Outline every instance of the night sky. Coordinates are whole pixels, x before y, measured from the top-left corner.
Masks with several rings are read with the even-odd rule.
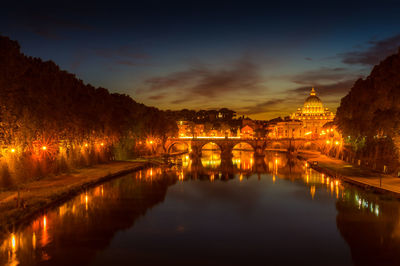
[[[31,3],[2,4],[0,20],[0,34],[19,41],[23,54],[53,61],[63,69],[75,74],[86,83],[107,88],[113,92],[126,93],[139,102],[165,109],[205,109],[226,107],[256,119],[266,119],[288,115],[302,105],[313,85],[325,105],[335,111],[341,99],[348,91],[356,79],[367,76],[374,65],[389,55],[395,53],[400,45],[400,1],[387,1],[277,1],[273,4],[247,1],[238,2],[230,1],[187,1],[183,2],[159,1],[148,1],[125,3],[114,1],[106,3],[95,2],[88,4],[78,1],[42,3],[35,1]]]

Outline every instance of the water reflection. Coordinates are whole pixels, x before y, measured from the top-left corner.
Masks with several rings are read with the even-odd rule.
[[[218,150],[214,150],[210,149],[212,150],[203,150],[202,152],[201,163],[203,167],[210,168],[218,168],[221,164],[221,152]]]
[[[56,208],[37,218],[28,226],[9,234],[8,239],[3,240],[0,249],[0,265],[32,265],[49,260],[55,265],[87,264],[96,253],[107,246],[114,233],[120,230],[131,227],[136,219],[145,214],[148,209],[164,200],[167,187],[175,183],[175,175],[172,176],[161,169],[150,168],[99,186],[84,193]],[[120,212],[120,206],[129,200],[132,205],[124,205],[124,212]],[[68,248],[70,252],[65,253],[64,248]],[[71,256],[73,252],[74,256],[64,257],[69,253]]]
[[[268,152],[265,157],[254,157],[254,151],[239,149],[233,151],[232,160],[224,160],[216,150],[205,150],[200,161],[192,161],[186,153],[171,160],[176,164],[170,168],[149,168],[103,184],[84,193],[35,219],[29,226],[17,229],[0,242],[0,265],[31,265],[48,262],[52,264],[107,264],[107,259],[98,254],[122,254],[112,258],[123,260],[122,264],[141,262],[145,264],[160,264],[167,259],[186,266],[189,259],[193,265],[204,265],[209,260],[228,265],[250,263],[262,259],[273,264],[346,265],[400,265],[400,227],[399,202],[347,185],[339,180],[314,171],[305,163],[282,153]],[[208,242],[208,249],[204,244],[208,234],[212,234],[232,254],[227,258],[223,253],[215,253],[213,247],[217,250],[222,249]],[[184,250],[181,258],[159,251],[169,246]],[[196,262],[190,260],[194,255],[191,246],[195,250],[201,247],[203,260]],[[211,223],[220,212],[230,223]],[[187,235],[178,246],[174,246],[177,238],[176,234]],[[135,250],[124,253],[127,243],[135,243]],[[243,240],[249,248],[243,253],[243,246],[239,248]],[[292,252],[293,256],[282,256],[284,250]],[[114,241],[120,245],[121,249],[112,249]],[[284,240],[290,235],[297,235],[289,242]],[[149,211],[162,202],[158,211]],[[151,235],[153,240],[146,246],[146,241]],[[311,253],[306,253],[302,246],[307,246]],[[234,230],[235,238],[228,237]],[[351,260],[346,256],[348,251],[351,255]],[[193,180],[200,180],[205,182],[189,182]]]

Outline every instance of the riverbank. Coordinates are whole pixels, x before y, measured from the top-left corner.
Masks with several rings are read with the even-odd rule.
[[[393,176],[377,172],[348,163],[342,160],[335,159],[322,155],[301,153],[298,157],[303,160],[306,160],[311,168],[330,176],[339,178],[348,183],[359,186],[372,191],[380,193],[385,193],[397,198],[400,199],[400,178]]]
[[[0,235],[18,226],[22,225],[45,210],[62,202],[84,191],[89,188],[116,177],[154,165],[159,163],[143,159],[132,161],[119,161],[96,165],[91,167],[79,169],[67,174],[47,177],[40,180],[25,184],[18,190],[9,190],[0,192]]]

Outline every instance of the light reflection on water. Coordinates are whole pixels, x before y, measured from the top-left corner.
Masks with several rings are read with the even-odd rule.
[[[306,210],[320,225],[312,229],[320,233],[312,232],[293,231],[298,236],[291,242],[318,246],[320,250],[314,250],[309,257],[298,255],[293,261],[307,262],[311,265],[329,265],[330,260],[320,254],[337,254],[331,265],[352,265],[388,265],[399,262],[397,255],[400,250],[400,237],[399,202],[372,194],[343,183],[339,180],[314,171],[303,162],[288,157],[282,153],[269,153],[263,158],[255,158],[252,151],[234,150],[232,161],[224,161],[218,152],[212,150],[204,152],[200,163],[194,163],[186,153],[172,161],[179,163],[171,168],[149,168],[103,184],[87,191],[56,208],[45,213],[23,228],[10,233],[2,242],[0,248],[0,264],[17,265],[31,265],[49,262],[53,264],[106,264],[106,258],[99,259],[99,254],[108,254],[115,249],[110,248],[116,233],[120,232],[131,241],[136,243],[134,238],[130,238],[123,232],[137,230],[136,235],[150,235],[163,229],[158,227],[152,228],[160,219],[151,220],[154,211],[148,214],[157,204],[165,216],[168,210],[176,211],[177,232],[184,235],[187,229],[181,223],[190,223],[191,218],[173,204],[180,196],[185,204],[190,204],[193,192],[202,184],[209,183],[206,188],[210,193],[216,189],[226,194],[225,189],[231,190],[225,201],[237,201],[230,192],[246,193],[245,188],[254,190],[256,194],[261,192],[261,199],[251,204],[266,207],[257,212],[257,219],[262,220],[268,215],[267,223],[273,217],[278,217],[281,210],[291,210],[287,215]],[[233,251],[230,258],[223,259],[223,255],[218,256],[209,250],[203,251],[204,262],[217,256],[220,263],[230,265],[243,262],[232,254],[240,254],[238,245],[242,239],[247,239],[249,232],[244,227],[242,231],[234,231],[237,237],[225,243]],[[262,244],[273,249],[287,245],[291,252],[290,245],[274,238],[274,232],[264,227],[256,236],[251,236],[255,243],[247,242],[248,249],[259,250],[259,238],[266,229],[268,233]],[[138,242],[135,250],[141,250],[133,256],[125,254],[130,260],[121,262],[124,264],[136,260],[157,264],[166,259],[177,260],[174,256],[160,255],[160,262],[155,258],[150,259],[142,254],[152,254],[153,248],[142,250],[141,242]],[[186,245],[196,245],[195,239],[202,239],[204,233],[194,234],[197,225],[218,235],[226,230],[226,226],[210,227],[202,221],[201,225],[192,221],[193,237]],[[305,216],[287,217],[288,221],[276,221],[287,227],[289,231],[298,223],[299,228],[308,228],[310,222],[304,223]],[[270,260],[276,264],[292,264],[290,258],[279,258],[279,251],[276,256],[270,254]],[[161,231],[160,245],[174,241],[172,236],[168,239],[168,232]],[[248,250],[251,261],[257,256],[265,259],[264,254],[252,253]],[[200,199],[206,203],[222,204],[208,197]],[[286,232],[275,225],[274,230]],[[154,223],[139,223],[148,219]],[[324,227],[329,228],[329,234],[324,233]],[[309,234],[313,235],[313,241],[318,243],[311,243]],[[179,261],[175,263],[183,265],[188,261]],[[330,243],[336,250],[329,250]],[[188,205],[191,211],[196,205]],[[192,180],[209,181],[196,183]],[[274,239],[273,243],[268,243],[269,238]],[[161,216],[168,224],[168,218]],[[333,225],[336,231],[331,229],[329,224]],[[324,212],[319,216],[314,216],[319,212]],[[152,247],[157,245],[157,241],[152,243]],[[333,218],[326,221],[330,214]],[[181,247],[189,254],[187,248]],[[318,260],[312,262],[311,257]],[[230,181],[229,183],[216,181]],[[238,219],[239,224],[244,222]],[[257,220],[251,222],[257,224]]]

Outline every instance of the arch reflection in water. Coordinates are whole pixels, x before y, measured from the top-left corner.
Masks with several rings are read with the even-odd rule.
[[[218,168],[221,164],[221,151],[220,147],[216,144],[212,142],[206,144],[202,147],[201,162],[203,166],[203,167],[210,168]]]
[[[239,143],[233,147],[232,154],[232,162],[235,167],[241,170],[252,170],[254,162],[254,150],[252,146],[247,143]]]

